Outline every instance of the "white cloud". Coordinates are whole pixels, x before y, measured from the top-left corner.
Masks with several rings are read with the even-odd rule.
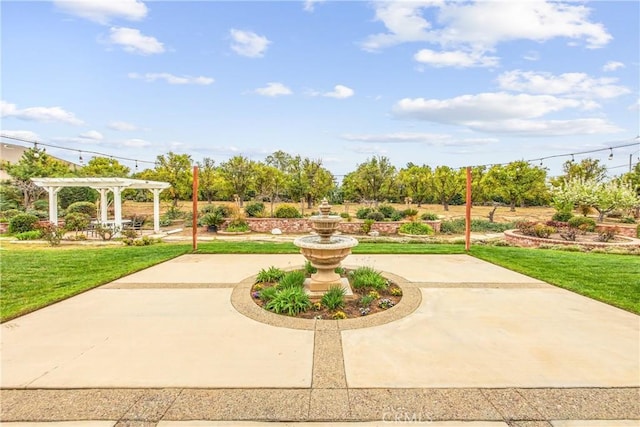
[[[102,24],[106,24],[112,19],[117,18],[121,18],[129,20],[141,20],[146,16],[148,11],[146,6],[142,1],[136,0],[54,0],[54,4],[60,9],[70,14]]]
[[[449,61],[460,67],[461,58],[447,58],[446,53],[452,51],[472,52],[480,58],[487,52],[493,52],[498,44],[515,40],[529,40],[541,42],[560,37],[577,41],[584,40],[588,48],[597,48],[606,45],[612,38],[601,23],[590,22],[589,17],[590,9],[580,4],[569,4],[541,0],[521,1],[503,1],[451,2],[422,0],[414,2],[404,2],[384,1],[375,3],[375,18],[386,26],[387,32],[372,35],[366,38],[361,45],[364,50],[372,51],[407,42],[425,42],[438,45],[446,52],[436,56],[434,51],[423,53],[432,57],[427,63],[434,62],[444,67]],[[422,16],[428,8],[434,17],[431,21]],[[535,56],[527,55],[535,60]]]
[[[265,37],[250,31],[244,31],[235,29],[231,29],[230,34],[233,41],[231,47],[235,52],[242,56],[253,57],[251,58],[263,57],[266,50],[271,42]]]
[[[323,96],[328,97],[336,98],[339,99],[343,99],[348,98],[354,95],[354,90],[350,88],[343,85],[336,85],[335,87],[334,85],[334,90],[329,92],[324,93]]]
[[[109,128],[113,130],[122,131],[133,131],[138,130],[138,127],[132,124],[122,121],[113,121],[108,124]]]
[[[393,107],[394,116],[401,118],[410,118],[444,124],[464,126],[471,130],[486,132],[498,132],[532,136],[610,133],[621,131],[618,127],[601,118],[584,118],[568,120],[536,120],[546,115],[568,109],[587,109],[592,107],[592,102],[546,95],[512,94],[500,92],[496,93],[483,93],[475,95],[464,95],[449,99],[442,99],[406,98],[399,101]]]
[[[304,5],[303,7],[305,11],[309,12],[313,12],[316,4],[324,2],[326,0],[305,0]]]
[[[612,78],[593,78],[584,73],[564,73],[559,75],[543,72],[529,72],[518,70],[502,73],[497,80],[501,89],[539,94],[560,95],[565,95],[574,97],[595,98],[612,98],[629,93],[629,89],[623,86],[615,85],[618,79]]]
[[[264,96],[275,97],[285,95],[291,95],[293,92],[288,87],[281,83],[277,82],[269,82],[266,87],[256,89],[254,92],[257,94]]]
[[[155,38],[151,36],[145,36],[137,29],[122,27],[111,27],[110,32],[109,41],[114,44],[119,45],[127,52],[140,54],[144,55],[157,54],[164,52],[164,45]]]
[[[521,120],[517,119],[492,122],[471,122],[467,123],[468,127],[474,130],[489,132],[508,133],[524,136],[554,136],[585,135],[615,133],[624,130],[603,119],[597,118],[585,118],[583,119],[561,120]]]
[[[83,121],[77,118],[73,113],[69,112],[58,106],[52,107],[31,107],[23,109],[18,109],[16,105],[8,103],[4,101],[0,101],[0,113],[2,117],[13,117],[24,120],[42,122],[60,122],[75,125],[79,125],[83,124]]]
[[[388,150],[384,148],[374,145],[357,145],[359,146],[347,147],[347,150],[357,153],[362,154],[367,154],[380,155],[387,154]]]
[[[475,95],[465,95],[443,100],[419,98],[406,98],[397,102],[393,109],[393,113],[399,117],[405,117],[444,123],[459,124],[474,120],[491,121],[518,118],[532,118],[569,108],[578,108],[584,104],[577,100],[559,98],[547,95],[510,94],[503,92],[496,93],[483,93]]]
[[[602,69],[607,72],[612,71],[622,68],[626,67],[625,66],[622,62],[616,61],[609,61],[604,65]]]
[[[88,139],[98,141],[102,140],[104,137],[101,133],[95,130],[91,130],[91,131],[86,132],[79,135],[80,138],[84,139]]]
[[[450,139],[450,135],[442,134],[419,133],[409,132],[396,132],[398,133],[378,134],[345,134],[341,136],[341,138],[349,141],[354,141],[376,143],[438,143]]]
[[[143,75],[136,73],[129,73],[127,77],[134,79],[142,79],[148,82],[153,82],[157,80],[163,80],[170,84],[181,85],[189,84],[204,85],[209,85],[215,82],[213,78],[201,76],[196,77],[188,76],[178,76],[168,73],[147,73]]]
[[[349,134],[341,135],[341,138],[350,141],[355,141],[369,143],[417,143],[432,146],[455,146],[484,145],[500,141],[495,138],[455,138],[451,135],[447,134],[416,133],[410,132],[395,132],[397,133],[379,134]]]
[[[414,54],[414,59],[419,62],[437,67],[493,67],[497,66],[499,62],[499,58],[492,56],[484,56],[481,52],[448,51],[438,52],[428,49],[423,49]]]
[[[631,111],[638,110],[640,110],[640,98],[638,98],[633,104],[629,105],[627,109]]]
[[[141,139],[133,138],[135,139],[129,139],[122,142],[121,145],[126,147],[137,148],[147,147],[152,145],[152,143],[148,141]]]
[[[540,58],[540,53],[537,51],[532,51],[534,50],[526,52],[523,56],[522,55],[523,59],[530,61],[538,61]]]
[[[25,130],[6,130],[2,129],[2,134],[9,137],[13,137],[22,139],[30,141],[39,141],[41,140],[36,132]]]

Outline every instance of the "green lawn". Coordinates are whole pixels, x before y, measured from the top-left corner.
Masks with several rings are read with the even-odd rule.
[[[640,256],[574,252],[506,247],[494,247],[472,246],[471,254],[479,258],[575,292],[635,313],[640,314]]]
[[[5,321],[77,294],[190,251],[190,246],[161,244],[152,246],[132,247],[125,246],[96,248],[68,249],[58,248],[41,248],[31,249],[4,247],[0,253],[0,321]]]
[[[160,244],[141,247],[111,247],[74,249],[56,248],[26,248],[5,245],[0,252],[0,321],[5,321],[177,256],[190,252],[192,246],[181,244]],[[640,314],[640,257],[628,255],[596,254],[503,247],[473,246],[471,255],[627,310]],[[436,244],[362,243],[353,250],[357,254],[464,254],[464,245]],[[218,241],[199,244],[198,253],[261,253],[294,254],[299,250],[291,243],[240,242]]]

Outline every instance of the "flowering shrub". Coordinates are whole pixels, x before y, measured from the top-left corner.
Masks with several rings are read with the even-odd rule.
[[[378,306],[383,309],[388,309],[394,306],[395,304],[390,299],[386,298],[379,300]]]

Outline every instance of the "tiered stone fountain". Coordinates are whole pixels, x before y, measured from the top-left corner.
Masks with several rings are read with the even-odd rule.
[[[334,286],[342,286],[348,295],[352,295],[347,279],[343,279],[334,271],[351,252],[351,248],[359,244],[356,239],[348,236],[334,235],[342,218],[337,215],[329,215],[332,206],[324,198],[319,208],[321,214],[309,217],[313,230],[318,234],[295,239],[293,244],[299,247],[301,252],[317,270],[305,283],[305,287],[309,292],[311,296],[320,296]]]

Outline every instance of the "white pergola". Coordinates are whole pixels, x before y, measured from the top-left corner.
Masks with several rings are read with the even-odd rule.
[[[110,191],[114,194],[114,218],[113,225],[119,229],[122,229],[122,206],[121,191],[127,189],[146,189],[152,191],[153,194],[154,232],[160,232],[160,223],[159,225],[160,213],[159,194],[163,190],[171,186],[166,182],[121,178],[88,178],[31,178],[32,182],[38,186],[46,189],[49,195],[49,221],[55,224],[58,224],[57,194],[63,187],[89,187],[97,190],[100,194],[101,199],[100,208],[100,221],[105,224],[108,220],[107,209],[107,192]]]

